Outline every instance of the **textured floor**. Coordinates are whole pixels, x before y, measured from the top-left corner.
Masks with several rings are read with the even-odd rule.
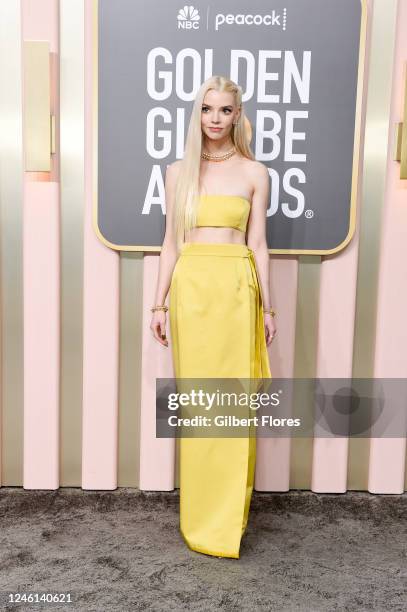
[[[111,492],[93,492],[64,488],[54,492],[5,488],[0,488],[0,610],[64,610],[106,612],[127,612],[133,610],[171,611],[180,610],[208,612],[212,610],[293,612],[298,611],[382,611],[407,610],[407,496],[378,496],[367,493],[321,494],[299,491],[287,493],[254,493],[248,527],[242,542],[240,559],[219,559],[188,550],[178,530],[178,493],[145,493],[132,489],[121,489]],[[72,593],[73,604],[26,605],[4,604],[8,592]]]

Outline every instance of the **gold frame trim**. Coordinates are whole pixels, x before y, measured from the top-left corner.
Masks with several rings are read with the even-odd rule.
[[[329,255],[343,250],[351,240],[355,232],[356,224],[356,208],[358,188],[361,146],[360,142],[362,114],[363,90],[365,67],[366,44],[368,9],[368,0],[360,0],[361,6],[361,20],[359,46],[358,76],[357,85],[354,143],[352,173],[350,221],[348,233],[343,242],[333,249],[323,250],[306,249],[302,250],[294,249],[268,249],[269,254],[306,255]],[[93,118],[92,133],[92,175],[93,209],[92,218],[94,231],[101,242],[110,248],[119,251],[130,251],[161,252],[162,246],[143,246],[119,245],[112,243],[103,236],[98,225],[98,212],[97,208],[98,198],[98,63],[98,28],[99,0],[93,0],[93,37],[92,46],[93,50],[92,101],[92,114]]]

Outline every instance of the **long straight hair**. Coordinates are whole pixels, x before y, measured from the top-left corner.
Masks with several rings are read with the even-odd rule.
[[[233,81],[222,76],[212,76],[201,85],[197,93],[193,106],[186,140],[185,151],[180,168],[175,193],[174,219],[177,251],[179,251],[187,233],[195,226],[197,219],[197,211],[199,203],[200,187],[200,168],[203,138],[201,124],[201,118],[203,101],[207,92],[212,89],[221,92],[230,92],[234,94],[236,106],[241,109],[240,115],[236,125],[232,126],[231,137],[236,151],[248,159],[254,159],[254,155],[251,149],[246,129],[246,119],[242,103],[242,88]]]

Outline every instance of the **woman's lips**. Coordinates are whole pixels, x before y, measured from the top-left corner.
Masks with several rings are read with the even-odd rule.
[[[212,131],[218,132],[222,130],[222,128],[218,128],[210,127],[209,129]]]

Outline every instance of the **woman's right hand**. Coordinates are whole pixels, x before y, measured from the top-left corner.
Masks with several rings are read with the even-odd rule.
[[[151,321],[150,328],[152,332],[155,339],[161,344],[168,347],[168,341],[166,338],[166,312],[162,310],[154,311]]]

